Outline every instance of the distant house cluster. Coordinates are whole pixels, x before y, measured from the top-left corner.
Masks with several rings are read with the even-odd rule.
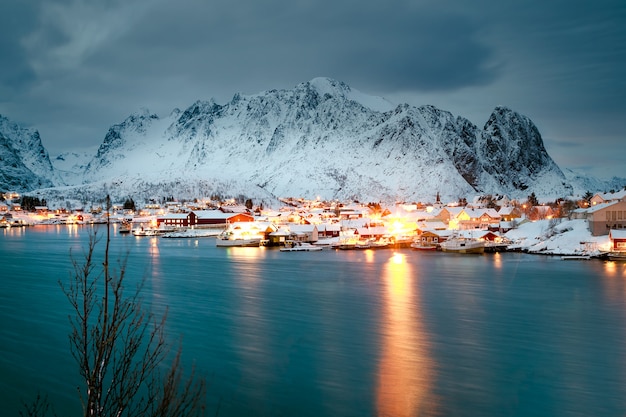
[[[619,230],[626,229],[626,190],[620,192],[612,193],[596,194],[591,198],[589,207],[578,209],[573,213],[573,217],[578,218],[586,219],[588,223],[589,229],[592,235],[596,236],[609,234],[611,230]]]

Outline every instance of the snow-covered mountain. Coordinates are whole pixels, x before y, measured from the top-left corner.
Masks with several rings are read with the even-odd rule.
[[[41,188],[49,187],[60,181],[51,164],[48,153],[42,145],[39,132],[33,129],[23,128],[0,114],[0,190],[21,192]]]
[[[64,184],[71,185],[83,184],[84,171],[96,152],[97,147],[89,151],[71,151],[60,154],[51,160],[52,165]]]
[[[174,195],[181,198],[216,195],[231,196],[245,195],[251,198],[295,197],[334,199],[356,198],[365,201],[432,201],[438,192],[446,199],[457,199],[483,193],[502,194],[524,199],[532,192],[547,199],[571,195],[574,190],[563,173],[546,152],[541,136],[531,120],[505,107],[497,107],[483,128],[479,128],[466,119],[431,106],[393,105],[384,99],[363,94],[338,81],[326,78],[317,78],[288,90],[271,90],[253,95],[236,94],[230,102],[221,105],[213,101],[198,101],[183,111],[176,109],[164,118],[143,110],[110,128],[98,150],[87,164],[80,155],[66,154],[54,163],[62,168],[64,181],[69,184],[82,183],[61,192],[69,196],[109,193],[114,199],[132,195],[136,198],[159,197]]]
[[[184,111],[175,111],[164,119],[145,111],[133,115],[110,129],[96,155],[85,170],[85,181],[91,183],[103,178],[144,187],[165,182],[188,183],[201,180],[216,185],[216,191],[225,191],[229,187],[248,195],[262,194],[345,199],[354,197],[366,200],[431,200],[437,192],[449,198],[458,198],[481,192],[526,196],[533,190],[542,194],[567,195],[572,192],[563,174],[544,149],[540,134],[530,120],[504,107],[497,107],[483,130],[467,120],[431,106],[393,105],[380,98],[366,96],[343,83],[325,78],[317,78],[288,90],[272,90],[249,96],[236,94],[228,104],[220,105],[212,101],[198,101]]]
[[[574,195],[583,195],[587,192],[602,192],[600,193],[623,190],[626,185],[626,178],[621,178],[615,176],[609,179],[601,179],[574,171],[566,168],[563,171],[567,179],[569,184],[572,184],[574,191]]]

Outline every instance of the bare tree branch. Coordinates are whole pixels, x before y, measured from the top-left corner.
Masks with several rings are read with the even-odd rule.
[[[205,409],[206,384],[204,379],[197,376],[194,368],[188,378],[184,379],[181,361],[181,348],[172,356],[165,332],[167,312],[159,319],[143,307],[141,296],[143,280],[130,295],[125,295],[126,258],[120,261],[119,273],[112,272],[109,267],[110,225],[108,221],[102,270],[98,271],[94,259],[100,238],[95,231],[90,233],[83,261],[79,262],[70,254],[73,270],[69,283],[60,285],[72,308],[72,313],[69,317],[71,331],[69,335],[71,353],[78,365],[85,386],[77,387],[84,417],[100,417],[189,416],[204,415]],[[26,406],[26,415],[30,417],[44,417],[48,408],[47,399],[38,398],[31,406]],[[166,363],[169,359],[172,364],[167,368]],[[111,204],[107,198],[107,209]]]

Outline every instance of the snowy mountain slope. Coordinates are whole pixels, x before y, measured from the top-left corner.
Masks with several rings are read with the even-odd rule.
[[[317,78],[287,90],[271,90],[252,95],[236,94],[229,103],[219,104],[213,100],[196,102],[183,111],[176,109],[162,118],[143,109],[110,128],[98,149],[87,162],[82,155],[66,153],[53,162],[66,184],[80,184],[51,191],[73,198],[109,193],[114,198],[162,198],[167,195],[182,198],[216,195],[269,199],[288,196],[333,199],[355,198],[364,201],[432,201],[438,192],[447,201],[489,193],[524,199],[532,192],[546,200],[571,195],[573,191],[570,181],[579,179],[565,176],[545,150],[541,136],[531,120],[505,107],[497,107],[482,130],[464,118],[431,106],[394,105],[379,97],[368,96],[332,79]]]
[[[134,115],[110,129],[96,156],[85,170],[85,183],[104,178],[156,184],[174,180],[178,182],[204,180],[220,182],[228,181],[249,192],[260,189],[271,195],[335,198],[388,199],[430,199],[438,192],[453,199],[480,192],[527,196],[532,188],[544,183],[550,186],[544,191],[566,196],[571,192],[562,173],[546,152],[538,132],[529,120],[506,108],[497,108],[484,129],[480,130],[467,120],[431,106],[394,106],[382,99],[365,95],[340,82],[325,78],[317,78],[288,90],[272,90],[248,96],[238,94],[228,103],[220,105],[212,101],[198,101],[184,111],[177,111],[162,119],[146,111]]]
[[[21,127],[0,114],[0,190],[21,192],[39,188],[50,187],[63,182],[56,174],[50,162],[48,154],[42,144],[38,131]]]
[[[70,185],[77,185],[82,183],[85,169],[96,153],[96,149],[93,150],[73,151],[61,153],[51,160],[52,165],[57,173],[62,179],[65,184]]]

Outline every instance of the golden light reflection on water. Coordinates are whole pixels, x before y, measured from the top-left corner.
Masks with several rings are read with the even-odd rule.
[[[496,269],[501,269],[502,267],[502,258],[500,253],[498,252],[497,252],[493,254],[493,264]]]
[[[611,277],[626,277],[626,263],[617,261],[605,261],[604,264],[604,271],[606,276]]]
[[[154,290],[153,293],[153,297],[163,302],[166,298],[162,280],[162,273],[160,267],[160,250],[158,244],[158,237],[149,237],[148,246],[148,250],[150,269],[149,273],[151,284]]]
[[[378,372],[377,390],[376,391],[378,416],[401,416],[434,415],[436,402],[432,389],[434,377],[433,361],[429,355],[430,343],[424,327],[420,309],[421,302],[414,283],[414,272],[403,254],[395,253],[383,269],[384,292],[382,326],[383,331],[381,355]]]
[[[159,252],[158,239],[154,237],[151,237],[149,243],[149,247],[148,252],[150,256],[152,265],[157,264],[159,263],[160,250]]]
[[[67,224],[66,227],[68,232],[68,236],[75,238],[80,238],[79,231],[79,225],[75,224]]]
[[[252,261],[260,259],[264,256],[265,247],[230,247],[225,249],[227,257],[233,260],[241,260]]]
[[[264,311],[264,298],[261,287],[263,270],[262,263],[256,262],[265,256],[265,248],[247,247],[232,247],[227,249],[227,256],[232,262],[233,279],[237,280],[238,295],[233,324],[237,330],[235,334],[236,341],[232,345],[236,347],[241,365],[242,379],[242,385],[250,385],[255,387],[256,393],[261,399],[265,394],[264,384],[258,380],[264,376],[271,375],[273,371],[268,348],[271,343],[271,330]]]
[[[626,262],[606,261],[603,264],[603,275],[604,279],[602,281],[604,285],[604,291],[607,298],[612,302],[622,302],[626,297]]]

